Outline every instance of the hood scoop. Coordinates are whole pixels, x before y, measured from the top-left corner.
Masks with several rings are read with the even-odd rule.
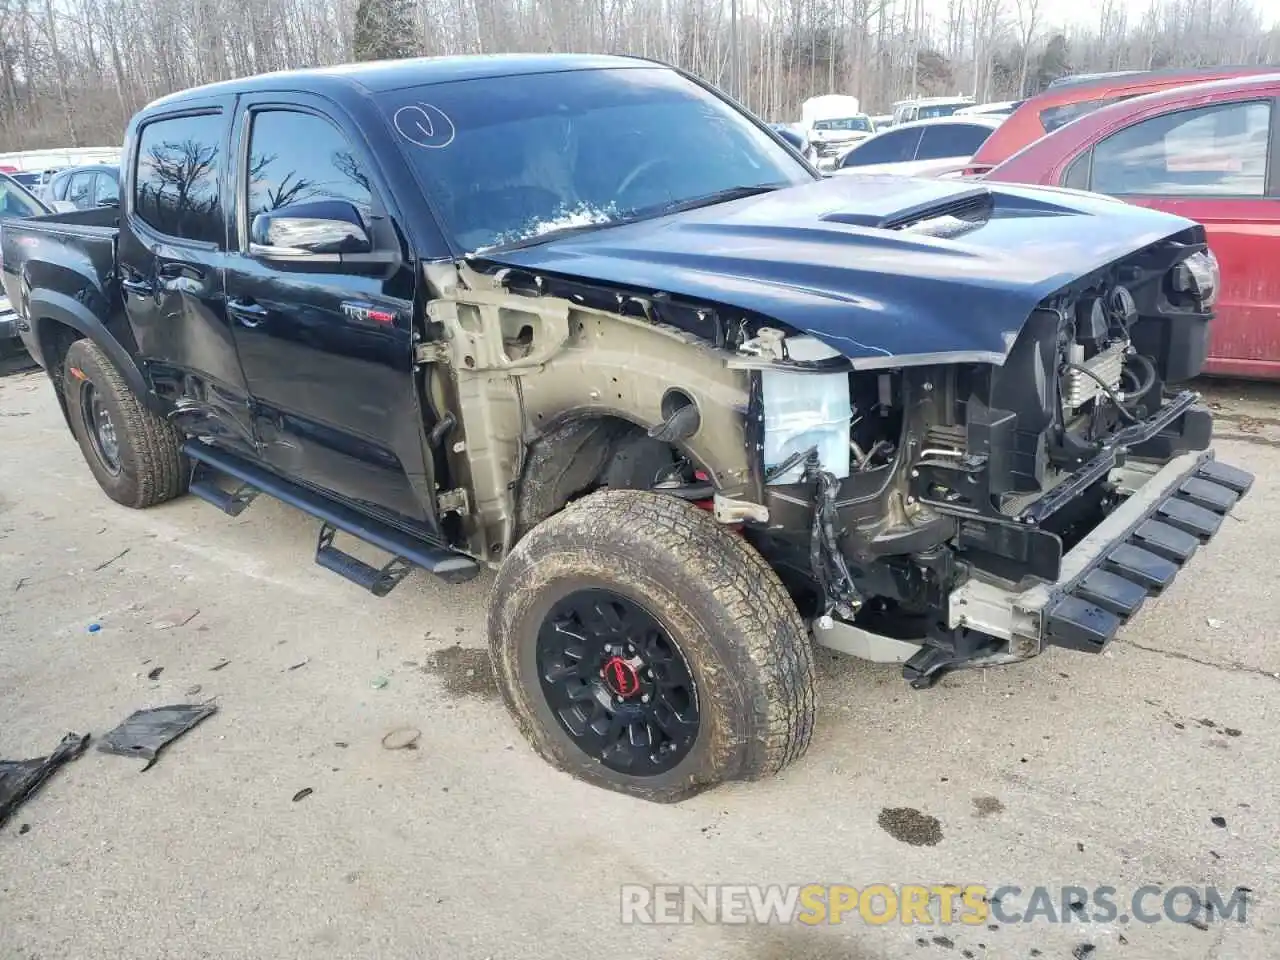
[[[897,187],[909,182],[910,188],[896,190],[890,196],[886,196],[883,208],[877,209],[876,203],[865,203],[860,210],[850,212],[834,211],[820,217],[824,222],[845,224],[866,228],[890,230],[903,230],[923,222],[947,218],[975,222],[988,219],[994,206],[994,200],[990,190],[981,186],[959,191],[955,187],[928,180],[908,180],[894,177],[868,179],[892,179]]]

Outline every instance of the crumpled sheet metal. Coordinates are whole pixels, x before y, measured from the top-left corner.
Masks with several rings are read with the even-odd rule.
[[[0,827],[4,824],[9,818],[61,765],[80,756],[86,748],[90,738],[89,734],[67,733],[52,753],[46,757],[22,761],[0,761]]]
[[[216,712],[217,707],[211,703],[168,706],[136,711],[121,724],[104,736],[97,747],[101,752],[144,758],[149,761],[143,770],[151,768],[164,747]]]

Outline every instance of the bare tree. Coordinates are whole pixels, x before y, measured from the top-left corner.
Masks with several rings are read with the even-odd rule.
[[[1017,14],[1021,57],[1016,97],[1021,97],[1026,88],[1028,69],[1032,42],[1039,27],[1040,0],[1015,0]]]
[[[899,97],[971,91],[976,97],[1013,100],[1070,69],[1085,71],[1224,63],[1280,63],[1280,31],[1259,0],[1148,0],[1140,13],[1119,0],[1102,0],[1086,23],[1051,23],[1040,0],[802,0],[0,0],[0,133],[9,149],[120,143],[128,116],[150,100],[183,87],[264,71],[382,57],[513,51],[634,53],[666,60],[715,82],[728,84],[743,103],[770,120],[793,120],[807,96],[831,92],[856,94],[871,112],[885,112]]]

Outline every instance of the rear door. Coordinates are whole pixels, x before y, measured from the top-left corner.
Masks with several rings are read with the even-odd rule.
[[[222,179],[229,165],[228,146],[232,98],[185,102],[173,112],[146,116],[133,139],[117,255],[126,312],[140,356],[160,387],[188,400],[200,430],[243,452],[256,453],[248,412],[245,384],[225,312],[224,277],[227,254]]]
[[[1280,231],[1280,167],[1277,163],[1276,104],[1271,97],[1254,97],[1170,111],[1143,119],[1103,138],[1089,152],[1067,168],[1065,182],[1071,186],[1087,179],[1089,189],[1198,221],[1205,226],[1209,244],[1220,261],[1222,280],[1211,341],[1209,370],[1224,373],[1280,373]]]
[[[418,522],[429,519],[422,502],[431,503],[411,340],[416,275],[388,205],[391,198],[360,133],[326,101],[292,94],[285,100],[266,93],[242,98],[237,118],[236,233],[234,264],[227,277],[228,306],[267,461],[285,474],[344,497]],[[268,245],[250,243],[255,219],[260,214],[306,217],[326,203],[354,207],[374,248],[369,254],[278,257]]]

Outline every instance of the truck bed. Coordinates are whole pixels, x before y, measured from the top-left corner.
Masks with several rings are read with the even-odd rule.
[[[112,208],[93,208],[24,219],[7,218],[0,222],[0,261],[3,265],[3,283],[12,303],[20,303],[19,278],[25,275],[32,289],[48,289],[84,302],[87,291],[91,289],[99,293],[109,305],[113,297],[119,212]]]

